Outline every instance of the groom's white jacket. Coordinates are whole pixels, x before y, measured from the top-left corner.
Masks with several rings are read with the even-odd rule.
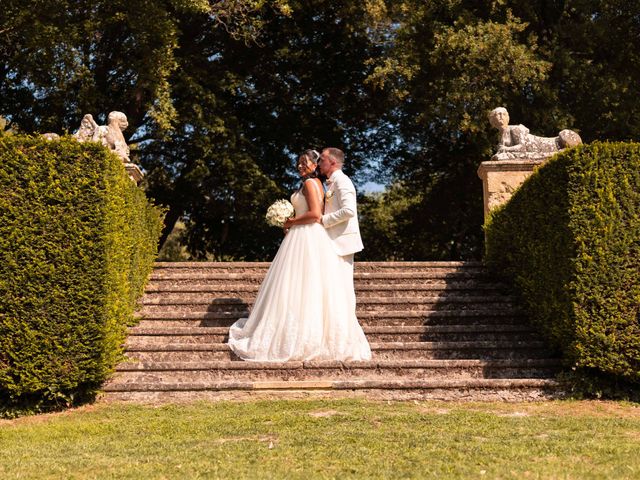
[[[327,189],[325,196],[324,214],[322,218],[322,223],[333,242],[338,255],[343,256],[352,254],[363,250],[363,245],[360,233],[357,215],[356,191],[351,179],[340,170],[336,170],[327,181]]]

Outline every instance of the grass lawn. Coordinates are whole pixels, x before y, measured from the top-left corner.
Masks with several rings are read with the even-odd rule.
[[[138,479],[157,478],[435,478],[640,479],[640,404],[609,402],[554,402],[518,404],[493,403],[375,402],[338,400],[334,401],[279,401],[200,403],[163,406],[100,404],[62,413],[0,421],[0,479],[93,478]]]

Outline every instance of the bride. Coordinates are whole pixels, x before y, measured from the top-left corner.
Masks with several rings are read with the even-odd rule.
[[[228,343],[235,354],[244,360],[277,362],[309,360],[370,360],[371,350],[363,331],[356,318],[354,301],[348,285],[344,285],[339,258],[324,227],[318,222],[322,214],[324,195],[322,184],[315,174],[319,154],[314,150],[307,150],[298,158],[297,169],[303,180],[302,187],[290,197],[296,216],[285,223],[285,231],[289,229],[263,281],[249,317],[240,319],[230,327]]]

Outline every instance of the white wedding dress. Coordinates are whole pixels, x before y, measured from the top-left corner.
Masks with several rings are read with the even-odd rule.
[[[335,253],[332,243],[322,224],[293,225],[285,237],[263,281],[249,317],[240,319],[230,327],[228,343],[234,353],[244,360],[276,362],[311,360],[369,360],[371,356],[370,346],[356,317],[352,285],[346,285],[340,266],[341,258]],[[308,211],[308,205],[301,191],[292,194],[291,201],[298,217]]]

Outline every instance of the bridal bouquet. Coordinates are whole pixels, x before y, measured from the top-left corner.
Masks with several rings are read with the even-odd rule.
[[[294,216],[295,212],[293,207],[291,203],[287,200],[281,199],[273,203],[268,209],[265,217],[268,224],[272,226],[282,227],[286,221],[290,218]]]

